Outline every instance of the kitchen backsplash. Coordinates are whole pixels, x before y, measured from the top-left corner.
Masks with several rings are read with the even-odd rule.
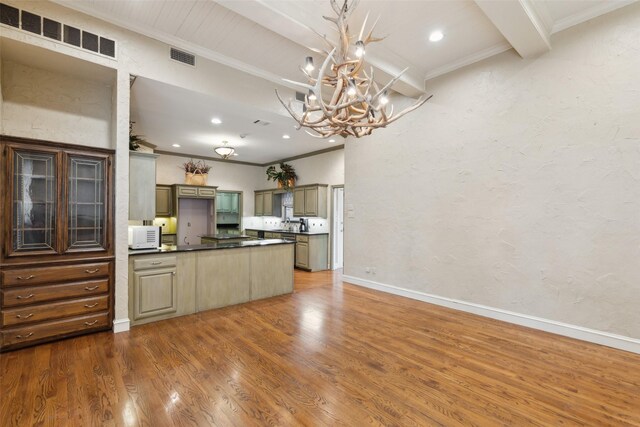
[[[280,217],[243,217],[243,226],[246,230],[248,228],[267,229],[274,229],[281,228],[283,225],[282,221]],[[327,219],[321,218],[308,217],[308,218],[309,231],[316,232],[329,232],[329,224]],[[294,219],[290,222],[293,224],[299,224],[299,219]]]

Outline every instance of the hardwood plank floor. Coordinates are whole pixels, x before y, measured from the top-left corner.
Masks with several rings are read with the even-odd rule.
[[[266,425],[341,426],[381,425],[390,426],[471,425],[546,426],[569,425],[596,426],[640,426],[640,356],[345,284],[339,274],[330,272],[310,273],[296,271],[294,294],[140,326],[121,334],[99,333],[0,355],[0,426],[52,425],[105,426],[167,426],[178,425],[259,426]]]

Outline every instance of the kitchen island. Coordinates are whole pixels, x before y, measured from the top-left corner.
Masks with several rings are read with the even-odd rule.
[[[276,239],[236,242],[178,246],[166,246],[158,249],[138,250],[129,251],[129,315],[132,325],[137,325],[198,312],[293,292],[294,242]]]

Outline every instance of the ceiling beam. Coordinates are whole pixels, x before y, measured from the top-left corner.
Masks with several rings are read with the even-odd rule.
[[[313,28],[314,22],[305,22],[288,14],[283,8],[286,4],[279,2],[269,2],[262,0],[249,0],[245,1],[229,0],[214,0],[224,7],[308,49],[322,47],[321,40],[313,30],[323,33],[322,28]],[[393,90],[405,96],[416,98],[424,94],[424,76],[416,69],[410,69],[393,85]],[[385,84],[399,73],[404,68],[367,53],[367,64],[372,66],[380,83]],[[317,18],[323,22],[319,13]],[[290,64],[294,67],[300,64]]]
[[[495,0],[475,0],[475,2],[523,59],[536,56],[551,50],[551,46],[548,32],[543,22],[537,14],[529,0],[517,0],[513,1]]]

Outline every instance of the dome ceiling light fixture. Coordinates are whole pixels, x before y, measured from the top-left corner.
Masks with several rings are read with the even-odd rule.
[[[235,151],[236,150],[232,147],[228,146],[228,141],[222,141],[222,146],[217,147],[213,150],[223,159],[226,160],[230,157],[234,155]]]
[[[369,14],[365,18],[356,42],[351,46],[353,38],[349,32],[348,19],[350,14],[356,7],[360,0],[344,0],[341,7],[337,4],[337,0],[330,0],[331,6],[337,17],[323,17],[338,26],[339,42],[336,46],[324,36],[316,32],[328,46],[328,50],[311,49],[315,52],[327,55],[315,77],[313,73],[315,69],[312,56],[305,57],[305,66],[299,68],[307,78],[308,84],[285,79],[285,81],[302,88],[309,94],[305,96],[303,113],[299,114],[294,111],[291,100],[286,104],[276,89],[276,95],[281,103],[298,124],[297,128],[306,127],[313,131],[306,130],[312,137],[325,138],[337,135],[359,137],[370,135],[374,129],[384,127],[423,105],[431,96],[421,96],[414,104],[395,114],[388,98],[388,89],[409,69],[406,68],[381,88],[374,80],[373,67],[368,74],[363,67],[367,44],[384,40],[371,36],[378,21],[373,24],[367,35],[363,38]],[[332,93],[330,97],[323,96],[323,89]]]

